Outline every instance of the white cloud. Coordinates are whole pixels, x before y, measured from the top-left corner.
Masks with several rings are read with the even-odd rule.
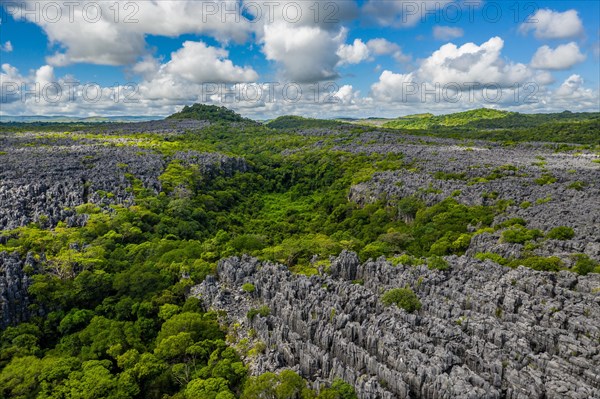
[[[28,13],[24,10],[40,9],[40,3],[36,0],[25,0],[14,4],[22,9],[10,11],[17,19],[25,18],[41,27],[48,37],[51,44],[59,46],[60,50],[47,58],[47,62],[56,66],[62,66],[74,63],[86,63],[106,65],[124,65],[133,64],[138,57],[147,53],[146,35],[157,35],[175,37],[187,33],[208,34],[223,43],[231,41],[242,42],[257,28],[245,18],[241,18],[236,22],[234,16],[208,12],[208,2],[190,0],[172,1],[149,0],[141,2],[98,2],[87,0],[76,2],[56,2],[53,7],[60,7],[60,20],[54,21],[48,17],[44,18],[37,13]],[[240,9],[238,0],[224,0],[217,2],[209,2],[221,9]]]
[[[11,42],[9,41],[7,41],[3,46],[0,42],[0,52],[6,52],[8,53],[13,51],[13,47]]]
[[[367,45],[370,51],[371,51],[376,55],[382,55],[391,54],[400,51],[400,46],[387,40],[383,38],[375,38],[377,39],[372,39],[367,42]]]
[[[560,39],[573,38],[582,35],[584,31],[583,24],[576,10],[570,10],[563,12],[554,11],[549,9],[540,9],[534,15],[530,17],[528,21],[520,25],[519,31],[525,34],[533,29],[536,38],[541,39]]]
[[[371,89],[373,97],[379,101],[384,102],[390,101],[405,102],[409,99],[409,95],[405,95],[408,85],[411,85],[415,83],[415,77],[412,73],[406,74],[397,74],[385,69],[380,76],[379,81],[372,85]]]
[[[338,65],[351,64],[358,64],[366,60],[371,61],[375,58],[373,56],[391,55],[396,61],[403,63],[407,63],[411,61],[411,57],[403,53],[400,46],[383,38],[370,39],[366,44],[360,39],[355,39],[353,44],[343,44],[338,48],[337,55],[341,58]]]
[[[207,82],[222,83],[251,82],[258,79],[258,75],[252,68],[235,66],[231,61],[227,59],[228,53],[226,50],[208,46],[202,42],[185,41],[182,48],[171,54],[171,60],[165,67],[166,72],[180,76],[189,81],[196,83],[203,83]]]
[[[263,52],[268,60],[276,61],[282,67],[281,71],[285,79],[301,83],[313,82],[336,78],[339,74],[334,70],[340,59],[337,52],[341,44],[345,41],[346,33],[345,28],[335,32],[329,32],[317,26],[295,26],[280,22],[264,26]]]
[[[535,71],[522,64],[514,63],[504,59],[501,53],[504,43],[500,37],[494,37],[480,45],[469,43],[459,47],[453,44],[443,45],[420,63],[416,69],[408,73],[398,73],[388,70],[382,72],[378,81],[371,86],[371,96],[376,103],[391,103],[400,105],[443,110],[469,108],[480,106],[531,107],[530,101],[534,96],[528,94],[548,93],[546,86],[554,82],[553,76],[546,71]],[[552,104],[552,99],[546,99],[546,104]]]
[[[56,81],[54,73],[54,68],[48,65],[44,65],[38,69],[35,73],[35,82],[40,84],[42,86],[49,84],[51,84]]]
[[[58,8],[59,21],[41,17],[39,13],[27,13],[26,10],[41,10],[40,2],[36,0],[24,0],[15,3],[11,13],[18,19],[26,19],[40,26],[47,35],[51,45],[58,47],[58,51],[48,57],[47,62],[52,65],[63,66],[75,63],[86,63],[117,66],[134,64],[139,58],[149,53],[146,36],[151,35],[177,37],[183,34],[199,34],[211,36],[224,45],[230,42],[243,43],[255,37],[260,42],[266,33],[263,28],[274,23],[284,22],[297,27],[310,26],[333,32],[339,31],[341,22],[354,18],[358,14],[355,0],[317,0],[309,2],[282,0],[277,2],[245,0],[183,0],[177,1],[147,0],[140,2],[98,2],[91,0],[53,3],[52,9]]]
[[[355,39],[353,44],[342,44],[337,51],[337,54],[340,58],[339,64],[358,64],[370,58],[370,51],[367,45],[360,39]]]
[[[312,83],[339,77],[335,67],[347,61],[351,63],[356,62],[356,57],[360,58],[360,48],[348,48],[341,51],[342,56],[349,57],[343,61],[338,52],[346,39],[347,31],[342,25],[343,21],[351,20],[357,16],[357,8],[355,0],[321,0],[309,2],[286,0],[271,3],[276,4],[272,9],[273,21],[263,17],[262,25],[258,26],[256,32],[257,40],[262,46],[262,51],[268,60],[276,62],[280,78],[300,83]]]
[[[150,56],[146,56],[131,68],[131,72],[137,75],[139,75],[146,79],[151,78],[156,75],[160,68],[160,64],[159,60],[155,58]]]
[[[343,104],[353,104],[358,101],[360,101],[360,92],[354,90],[352,85],[344,85],[339,88],[337,92],[334,96]]]
[[[171,59],[162,65],[158,60],[151,57],[146,57],[131,68],[133,72],[143,77],[143,81],[138,85],[140,97],[148,100],[173,102],[173,104],[197,101],[203,101],[203,95],[211,85],[217,85],[255,82],[259,76],[252,68],[234,65],[232,61],[228,59],[228,52],[224,49],[208,46],[202,42],[185,41],[181,48],[171,54]]]
[[[460,83],[477,82],[481,84],[493,84],[505,87],[524,82],[532,76],[532,72],[526,65],[518,63],[507,63],[501,56],[501,51],[504,46],[504,41],[499,37],[494,37],[479,46],[474,43],[467,43],[459,47],[451,43],[444,45],[421,63],[418,74],[423,81],[437,82],[443,85],[449,83]]]
[[[534,81],[543,86],[546,86],[551,84],[555,82],[555,80],[553,76],[550,72],[546,71],[538,71],[535,76]]]
[[[556,96],[563,98],[572,98],[587,97],[587,94],[591,93],[591,90],[583,88],[584,81],[582,77],[577,74],[573,74],[564,81],[559,88],[555,92]]]
[[[531,67],[539,69],[562,70],[568,69],[579,63],[583,62],[586,58],[586,56],[580,52],[578,45],[574,42],[570,42],[570,43],[558,46],[557,48],[553,49],[546,45],[538,48],[531,61]]]
[[[372,39],[367,42],[367,46],[371,52],[375,55],[384,55],[391,54],[395,60],[401,63],[406,63],[411,61],[411,56],[404,54],[400,46],[387,40],[383,38],[375,38],[377,39]]]
[[[433,35],[435,39],[440,40],[449,40],[462,37],[464,34],[464,30],[458,27],[438,26],[433,27]]]

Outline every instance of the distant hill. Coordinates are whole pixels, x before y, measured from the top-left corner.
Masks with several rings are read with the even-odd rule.
[[[144,116],[110,116],[80,117],[58,116],[43,116],[39,115],[21,116],[4,116],[0,116],[0,123],[41,123],[39,122],[48,123],[113,123],[140,122],[158,120],[162,119],[162,117]]]
[[[243,117],[242,116],[227,108],[222,106],[209,105],[203,104],[195,104],[191,106],[185,106],[182,111],[169,116],[165,119],[176,120],[187,119],[202,120],[212,122],[251,122],[251,120]]]
[[[329,120],[306,118],[304,117],[287,115],[279,117],[267,123],[267,126],[274,129],[296,129],[303,128],[301,129],[312,128],[331,128],[338,127],[345,124],[345,123],[338,120]]]
[[[412,115],[387,121],[382,126],[387,128],[411,130],[411,134],[424,135],[462,139],[478,139],[502,141],[537,141],[586,144],[596,145],[600,143],[600,113],[575,113],[568,111],[559,113],[537,114],[525,114],[487,109],[479,109],[471,111],[437,116],[429,114]]]
[[[505,111],[501,111],[490,109],[483,108],[458,113],[436,116],[429,113],[411,115],[392,120],[384,124],[383,127],[413,129],[423,129],[438,126],[443,126],[447,127],[456,126],[463,126],[476,121],[486,121],[505,118],[515,113]]]

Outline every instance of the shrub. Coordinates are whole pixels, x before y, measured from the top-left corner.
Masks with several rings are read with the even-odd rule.
[[[542,176],[534,180],[536,184],[541,185],[546,185],[555,183],[557,180],[553,175],[549,174],[543,174]]]
[[[390,306],[394,304],[410,313],[414,312],[415,310],[419,310],[422,306],[416,294],[409,288],[395,288],[387,291],[381,298],[382,303],[386,306]]]
[[[255,308],[249,310],[247,314],[247,318],[250,320],[253,320],[255,316],[265,317],[269,316],[271,311],[269,307],[265,305],[257,309]]]
[[[563,226],[552,228],[546,237],[549,239],[564,240],[568,240],[573,238],[575,234],[573,229],[571,227]]]
[[[530,201],[523,201],[520,205],[520,206],[522,209],[526,209],[530,207],[532,206],[530,205],[532,205]]]
[[[564,266],[563,262],[557,257],[530,257],[530,258],[515,260],[510,262],[509,266],[516,267],[522,265],[529,268],[540,271],[551,271],[556,272],[561,270]]]
[[[550,196],[548,196],[544,198],[540,198],[536,200],[536,204],[540,205],[543,204],[550,202],[552,199],[552,197]]]
[[[586,275],[593,272],[600,272],[600,270],[597,270],[600,266],[598,263],[591,259],[585,254],[577,254],[575,256],[577,260],[573,268],[575,272],[581,275]]]
[[[401,264],[407,266],[416,266],[424,264],[423,260],[407,254],[402,254],[402,255],[391,258],[390,261],[391,262],[393,266],[397,266]]]
[[[427,265],[428,263],[428,268],[432,270],[437,270],[444,271],[448,270],[450,266],[449,265],[442,257],[437,256],[433,256],[429,258],[428,257]]]
[[[435,171],[434,177],[435,179],[440,180],[466,180],[466,174],[464,173],[452,173],[440,171],[436,172]]]
[[[483,261],[488,259],[501,265],[505,265],[508,263],[507,259],[503,258],[501,255],[494,253],[489,252],[481,253],[482,252],[475,254],[475,258],[479,260]]]
[[[516,218],[512,218],[501,223],[498,226],[502,228],[506,228],[517,225],[523,226],[527,226],[527,221],[522,218],[518,217]]]
[[[543,234],[540,230],[536,229],[531,230],[519,225],[516,225],[502,232],[502,241],[509,243],[517,243],[522,244],[526,242],[543,236]]]
[[[242,290],[248,293],[253,293],[255,290],[256,289],[254,284],[250,283],[246,283],[242,285]]]
[[[568,185],[567,188],[572,189],[579,191],[583,190],[588,184],[586,182],[580,181],[575,181]]]

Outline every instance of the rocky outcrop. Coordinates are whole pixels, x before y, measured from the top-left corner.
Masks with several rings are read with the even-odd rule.
[[[419,142],[415,137],[371,132],[358,137],[353,143],[337,148],[345,151],[383,154],[388,153],[402,154],[406,168],[376,173],[371,180],[352,186],[348,199],[361,205],[385,198],[391,203],[400,198],[415,196],[432,205],[450,197],[466,205],[493,205],[499,200],[507,201],[507,210],[495,219],[496,224],[512,218],[523,218],[529,228],[541,229],[544,233],[559,225],[574,228],[575,236],[567,241],[546,241],[533,251],[538,256],[560,256],[568,265],[571,254],[583,253],[600,262],[600,236],[597,229],[600,224],[600,168],[598,155],[593,153],[556,152],[544,145],[538,144],[524,144],[508,147],[492,143],[473,143],[468,147],[450,139],[427,138],[427,142]],[[471,245],[471,253],[482,252],[493,252],[498,245],[499,234],[479,236],[476,247]]]
[[[132,179],[138,180],[147,189],[155,193],[161,190],[160,176],[170,161],[179,160],[185,165],[196,165],[204,175],[210,177],[219,173],[230,176],[237,171],[244,171],[248,169],[243,159],[216,153],[199,153],[195,151],[178,152],[168,158],[154,151],[138,147],[133,143],[113,142],[108,137],[103,145],[88,139],[71,140],[62,138],[54,140],[27,136],[4,138],[0,144],[0,229],[10,229],[36,222],[45,227],[51,227],[64,220],[69,226],[79,226],[86,222],[86,216],[76,214],[75,207],[88,202],[102,206],[117,204],[127,206],[134,203]]]
[[[0,252],[0,330],[20,322],[26,321],[29,316],[29,299],[27,291],[31,281],[28,276],[24,271],[25,267],[30,268],[31,273],[37,269],[38,262],[30,252],[23,262],[18,253],[14,253]]]
[[[251,361],[254,373],[286,367],[296,368],[303,376],[314,381],[339,377],[354,385],[360,398],[600,398],[600,275],[582,277],[568,272],[553,274],[522,268],[512,270],[487,261],[481,262],[465,257],[450,257],[451,270],[445,272],[428,270],[425,266],[417,267],[394,266],[382,259],[361,264],[354,253],[345,252],[331,262],[330,274],[308,277],[291,274],[284,266],[261,262],[249,257],[225,259],[218,264],[218,279],[210,278],[192,290],[193,294],[202,298],[207,307],[226,311],[229,320],[255,332],[257,338],[266,344],[267,351]],[[384,307],[378,299],[388,288],[411,286],[422,302],[422,310],[411,314],[395,307]],[[269,307],[270,315],[247,320],[246,311],[265,305]],[[249,294],[240,288],[245,283],[254,283],[255,291]]]

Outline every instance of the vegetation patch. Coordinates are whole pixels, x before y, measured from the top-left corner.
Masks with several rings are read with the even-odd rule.
[[[420,310],[422,305],[417,296],[411,289],[407,287],[408,288],[399,288],[391,289],[387,291],[382,295],[381,299],[382,303],[386,306],[396,305],[397,307],[405,310],[410,313]]]
[[[575,236],[575,232],[574,231],[571,227],[563,226],[559,226],[550,230],[548,234],[547,233],[546,238],[550,239],[563,240],[567,240],[571,239]]]

